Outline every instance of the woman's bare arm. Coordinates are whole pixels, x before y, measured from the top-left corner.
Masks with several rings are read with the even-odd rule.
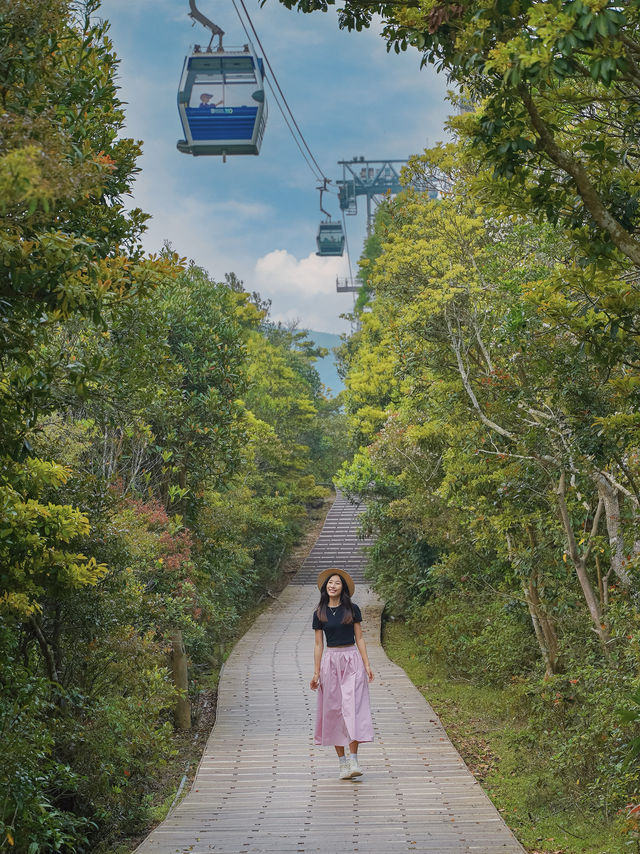
[[[320,666],[324,645],[324,634],[322,629],[315,629],[314,662],[314,675],[310,682],[310,686],[312,690],[316,690],[319,684]]]
[[[354,627],[355,639],[357,647],[361,655],[368,678],[369,682],[373,681],[374,675],[369,663],[365,642],[362,631],[361,624],[355,622]]]

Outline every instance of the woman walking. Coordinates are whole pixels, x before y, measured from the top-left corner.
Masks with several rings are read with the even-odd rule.
[[[371,717],[368,685],[373,679],[361,626],[362,617],[359,607],[351,601],[355,587],[354,581],[345,570],[331,568],[318,574],[317,585],[321,592],[319,604],[314,612],[312,626],[315,631],[314,674],[310,684],[311,689],[318,691],[317,711],[314,740],[316,745],[333,745],[339,758],[339,779],[349,779],[363,775],[358,762],[358,744],[373,741],[373,727]],[[349,757],[345,755],[345,748],[349,748]],[[326,636],[326,650],[323,644]]]

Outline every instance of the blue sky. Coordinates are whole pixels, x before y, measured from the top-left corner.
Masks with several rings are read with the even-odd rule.
[[[178,253],[193,259],[218,279],[233,270],[250,289],[272,299],[274,320],[299,320],[302,327],[340,333],[349,327],[338,315],[351,309],[352,295],[335,293],[335,275],[347,275],[347,258],[320,258],[315,255],[315,237],[320,216],[315,180],[299,153],[268,90],[269,116],[261,155],[230,158],[192,157],[178,153],[174,143],[183,136],[175,100],[184,57],[192,43],[208,42],[206,31],[187,16],[188,0],[103,0],[101,14],[111,22],[111,36],[120,59],[119,78],[122,99],[127,102],[127,134],[143,141],[142,174],[137,178],[132,202],[152,215],[144,248],[156,252],[169,239]],[[444,137],[443,125],[451,106],[445,101],[446,81],[431,69],[419,70],[419,53],[389,54],[376,28],[363,33],[340,32],[334,12],[303,15],[286,10],[277,0],[269,0],[264,8],[249,0],[248,8],[283,91],[310,146],[325,173],[334,180],[342,175],[336,161],[360,155],[370,158],[405,158]],[[225,43],[233,46],[247,41],[230,0],[199,0],[199,9],[226,30]],[[362,213],[346,220],[353,264],[360,253],[366,227]],[[328,208],[335,217],[339,214],[337,196],[328,198]]]

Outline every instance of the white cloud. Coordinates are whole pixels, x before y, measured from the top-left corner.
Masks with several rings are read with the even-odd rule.
[[[339,317],[341,313],[352,311],[353,295],[336,293],[336,277],[346,277],[348,273],[347,257],[323,258],[311,252],[305,257],[298,258],[284,247],[269,251],[256,259],[247,253],[246,233],[258,234],[261,224],[274,214],[264,202],[213,198],[207,201],[189,196],[181,197],[180,187],[167,176],[157,181],[147,169],[137,179],[136,202],[154,213],[143,241],[148,252],[157,252],[168,239],[178,253],[206,269],[215,280],[222,280],[225,273],[234,271],[243,282],[248,291],[256,291],[272,301],[272,319],[277,322],[299,321],[300,326],[318,331],[341,332],[348,330],[349,323]],[[269,238],[286,247],[293,227],[289,224],[282,236]],[[307,245],[313,245],[313,235],[308,234]]]
[[[337,294],[335,285],[336,277],[346,277],[346,259],[338,257],[333,258],[319,257],[312,253],[299,259],[286,250],[279,249],[270,252],[257,260],[250,282],[245,281],[245,285],[271,299],[273,304],[272,318],[277,321],[299,320],[301,326],[319,331],[342,332],[348,328],[348,322],[339,319],[340,314],[351,310],[354,298],[348,294]]]
[[[247,262],[245,236],[246,232],[259,229],[260,223],[273,212],[264,201],[250,200],[216,199],[215,193],[210,200],[183,195],[179,186],[165,175],[163,180],[155,180],[149,171],[143,171],[136,183],[135,202],[153,214],[143,241],[147,251],[158,251],[166,240],[170,241],[176,252],[208,270],[215,279],[222,279],[224,273],[233,271],[242,277],[252,268]]]
[[[303,287],[305,293],[319,295],[332,293],[335,289],[335,277],[340,274],[344,275],[344,260],[339,257],[320,257],[313,253],[299,260],[285,249],[277,249],[258,259],[255,265],[255,270],[258,280],[278,292],[284,294],[298,294]]]

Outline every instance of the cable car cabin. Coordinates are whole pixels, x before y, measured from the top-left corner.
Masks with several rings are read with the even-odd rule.
[[[202,52],[197,45],[193,53],[185,59],[178,95],[178,107],[185,137],[177,143],[178,151],[194,155],[210,155],[259,154],[267,117],[267,106],[265,101],[262,59],[257,58],[246,44],[243,48]]]
[[[322,256],[342,256],[345,242],[345,238],[341,222],[321,222],[316,239],[318,250],[315,255]]]

